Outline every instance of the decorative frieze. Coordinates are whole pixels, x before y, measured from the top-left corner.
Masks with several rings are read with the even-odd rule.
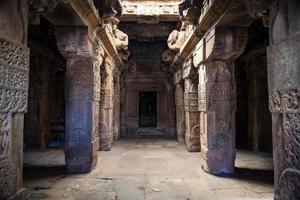
[[[21,45],[0,37],[0,112],[9,112],[13,113],[18,112],[26,112],[27,107],[28,87],[29,61],[29,49]]]
[[[156,4],[158,5],[148,4],[149,5],[145,4],[124,4],[123,9],[124,7],[124,15],[130,14],[133,15],[133,14],[138,15],[147,15],[151,16],[156,15],[167,15],[171,14],[178,15],[178,5],[176,5],[175,3],[171,5],[162,5]]]
[[[185,111],[192,112],[197,112],[198,110],[198,92],[196,91],[192,91],[194,92],[185,92],[184,95],[184,105]]]

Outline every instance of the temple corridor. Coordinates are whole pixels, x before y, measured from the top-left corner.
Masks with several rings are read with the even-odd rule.
[[[24,157],[24,186],[29,189],[26,199],[31,200],[45,199],[78,200],[144,200],[247,200],[269,200],[273,199],[273,164],[271,155],[268,153],[256,153],[242,150],[237,152],[236,167],[236,174],[223,176],[213,176],[206,174],[200,167],[203,161],[200,156],[200,153],[190,153],[186,151],[184,145],[180,144],[173,140],[155,139],[127,139],[116,142],[113,149],[108,152],[98,152],[99,159],[97,167],[90,173],[85,175],[73,174],[69,174],[65,171],[64,164],[64,156],[61,150],[54,149],[44,152],[25,152]]]

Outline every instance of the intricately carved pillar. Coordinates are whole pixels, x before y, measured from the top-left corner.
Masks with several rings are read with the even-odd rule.
[[[184,86],[182,76],[182,72],[183,71],[179,70],[178,71],[174,73],[174,78],[173,78],[175,86],[175,96],[176,116],[176,129],[177,141],[180,143],[184,143],[185,141],[185,125],[186,127],[185,120],[184,100]]]
[[[114,98],[113,115],[113,140],[116,141],[119,139],[120,135],[120,113],[121,109],[120,105],[121,97],[121,91],[120,74],[116,72],[115,71],[114,82]]]
[[[189,152],[196,152],[200,151],[200,132],[199,122],[198,99],[198,83],[197,72],[193,65],[192,59],[188,59],[183,68],[184,90],[184,100],[185,122],[185,135],[186,147]]]
[[[71,172],[89,172],[95,167],[97,160],[97,151],[99,147],[98,128],[98,124],[100,92],[100,82],[99,80],[100,64],[96,64],[95,59],[97,60],[97,55],[90,56],[87,40],[88,38],[88,32],[87,28],[78,28],[64,27],[62,28],[57,28],[56,32],[59,50],[66,59],[66,94],[65,105],[66,109],[65,130],[65,158],[67,170]]]
[[[114,67],[112,60],[107,56],[106,56],[103,64],[101,67],[101,96],[100,109],[99,130],[100,146],[100,150],[107,151],[111,150],[113,141],[113,119],[114,91],[113,69],[113,65]]]
[[[213,174],[226,173],[233,173],[234,169],[235,154],[236,150],[235,143],[235,87],[233,65],[222,61],[211,61],[199,67],[199,99],[200,121],[201,153],[205,161],[203,168],[206,171]]]
[[[28,10],[27,1],[15,0],[9,1],[0,1],[0,199],[22,199],[24,190],[22,186],[23,184],[23,136],[24,114],[27,110],[28,87],[29,77],[29,50],[27,47],[27,32]]]
[[[214,174],[229,173],[234,173],[234,166],[236,149],[235,140],[235,121],[236,101],[234,73],[234,66],[233,62],[243,51],[246,45],[247,39],[247,29],[243,28],[215,27],[198,45],[194,57],[194,65],[198,66],[199,80],[199,95],[200,127],[201,149],[201,153],[204,160],[203,168],[206,172]],[[205,59],[203,55],[207,56]]]
[[[273,148],[275,179],[275,200],[293,200],[300,199],[300,110],[300,25],[300,14],[298,11],[300,8],[300,2],[296,0],[279,0],[274,3],[271,9],[270,30],[270,46],[267,51],[268,53],[268,70],[269,92],[270,98],[269,105],[272,116]]]

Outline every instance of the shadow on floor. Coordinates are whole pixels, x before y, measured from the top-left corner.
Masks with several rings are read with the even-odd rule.
[[[24,166],[23,171],[24,175],[24,179],[41,179],[41,177],[45,178],[50,177],[61,176],[65,176],[70,175],[66,170],[65,165],[59,165],[55,166]]]
[[[237,168],[236,166],[235,171],[235,173],[231,175],[220,175],[220,177],[228,178],[232,178],[246,180],[259,182],[263,183],[274,184],[274,171],[272,170],[257,169],[241,168]]]

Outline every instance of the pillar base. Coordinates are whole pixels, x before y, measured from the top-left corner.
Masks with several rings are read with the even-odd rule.
[[[203,149],[201,150],[204,161],[202,168],[204,171],[210,174],[216,175],[225,174],[232,174],[234,173],[235,165],[235,156],[236,150],[229,152],[228,153],[228,149],[209,150],[205,150]]]
[[[113,139],[114,141],[112,133],[109,133],[110,136],[106,138],[101,138],[100,141],[100,150],[103,151],[110,151],[112,149]]]
[[[200,137],[198,134],[197,136],[193,135],[186,134],[185,139],[186,143],[186,147],[189,152],[200,152]]]

